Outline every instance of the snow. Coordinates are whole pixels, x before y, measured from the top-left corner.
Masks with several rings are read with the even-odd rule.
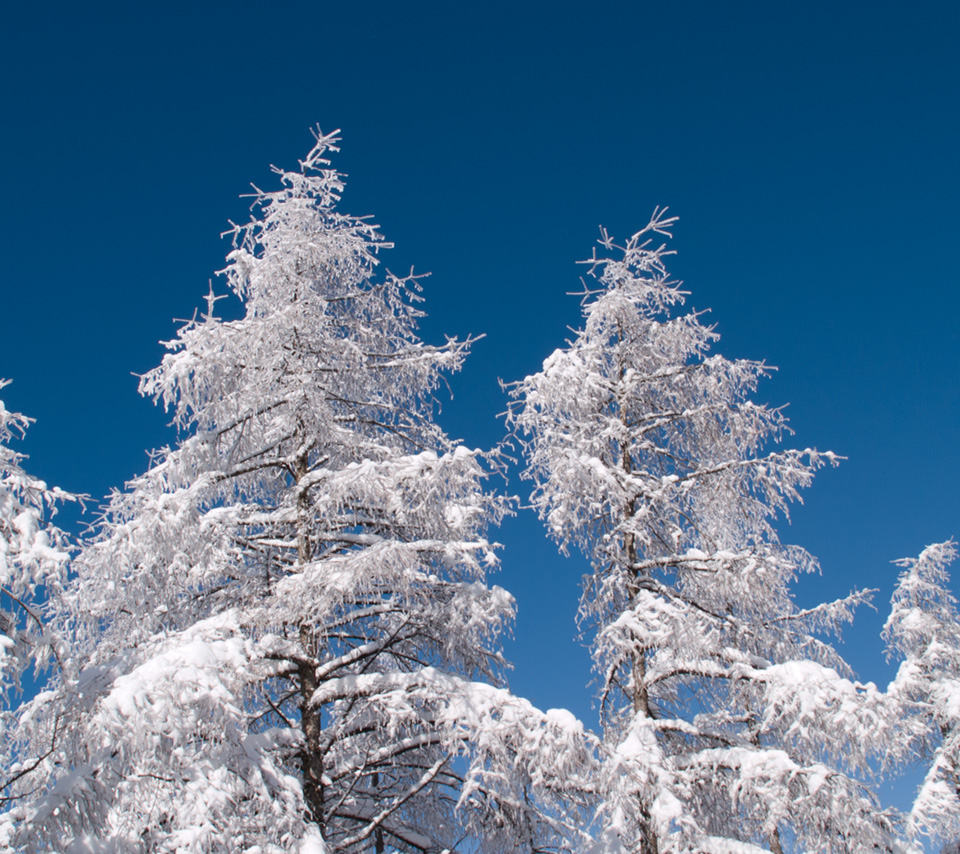
[[[378,273],[378,254],[389,246],[371,222],[336,210],[344,182],[325,157],[338,140],[320,132],[300,171],[276,170],[281,189],[257,193],[252,218],[232,231],[235,246],[220,273],[246,310],[235,322],[218,319],[212,286],[205,311],[180,328],[160,366],[142,376],[140,390],[172,412],[180,441],[155,453],[150,469],[111,496],[95,533],[76,546],[49,521],[56,503],[75,498],[28,475],[8,445],[31,421],[0,406],[0,577],[10,610],[0,612],[0,749],[5,776],[0,851],[21,854],[170,854],[353,854],[373,848],[410,852],[468,850],[688,854],[759,854],[787,846],[797,851],[917,851],[925,838],[951,845],[960,831],[960,623],[946,568],[958,551],[952,541],[931,545],[903,568],[883,635],[900,668],[886,691],[855,680],[830,639],[871,591],[798,610],[790,588],[799,573],[817,571],[816,558],[780,541],[775,524],[834,453],[767,449],[789,429],[782,412],[750,400],[767,365],[709,354],[719,335],[695,312],[681,313],[685,295],[666,271],[668,230],[676,220],[661,210],[621,247],[606,233],[588,265],[597,287],[585,290],[582,330],[544,361],[542,371],[511,385],[508,424],[525,452],[532,504],[562,551],[578,546],[592,562],[579,613],[600,675],[603,733],[593,735],[566,709],[541,710],[506,689],[500,640],[517,607],[511,594],[487,581],[500,559],[489,533],[517,504],[488,486],[504,456],[456,444],[433,422],[435,392],[463,363],[475,338],[430,347],[418,339],[418,277]],[[910,813],[902,817],[879,807],[871,775],[918,761],[928,764]],[[24,671],[56,662],[46,690],[21,703],[16,692]]]

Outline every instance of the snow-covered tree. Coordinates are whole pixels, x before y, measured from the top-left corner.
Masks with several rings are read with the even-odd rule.
[[[884,629],[889,654],[901,660],[896,677],[887,690],[904,723],[912,725],[900,740],[901,752],[908,760],[922,754],[930,763],[906,821],[905,828],[909,838],[916,843],[924,835],[949,845],[955,851],[960,843],[960,618],[955,597],[950,593],[948,566],[958,555],[953,540],[928,546],[918,557],[897,561],[903,568],[892,601],[891,612]]]
[[[584,288],[582,328],[569,344],[546,358],[542,371],[512,385],[508,422],[526,450],[532,502],[563,551],[577,545],[593,563],[581,603],[581,617],[595,632],[593,650],[600,681],[605,744],[599,851],[640,853],[886,850],[894,842],[890,817],[878,809],[871,790],[858,779],[868,766],[868,750],[892,733],[890,714],[875,686],[851,682],[847,666],[827,640],[867,595],[859,592],[837,602],[800,609],[791,596],[791,582],[800,574],[819,570],[816,560],[801,548],[780,543],[774,525],[821,465],[836,461],[829,452],[768,449],[788,430],[782,412],[749,400],[768,367],[762,362],[726,359],[708,352],[718,336],[698,312],[680,312],[685,294],[666,272],[666,246],[652,241],[656,234],[667,235],[674,219],[657,210],[649,224],[620,247],[603,231],[603,254],[587,262],[596,286]]]
[[[18,689],[21,675],[31,665],[44,665],[55,652],[55,645],[45,627],[42,603],[38,601],[38,592],[46,587],[59,592],[65,575],[65,565],[69,557],[66,536],[46,519],[60,502],[74,498],[58,488],[49,489],[46,483],[31,476],[21,467],[24,457],[9,446],[11,440],[22,436],[32,420],[23,415],[8,411],[0,399],[0,604],[0,684],[6,697],[10,689]],[[0,380],[0,390],[10,383],[6,380]]]
[[[24,456],[8,446],[11,440],[22,437],[31,420],[24,415],[8,411],[0,399],[0,699],[0,804],[15,802],[23,792],[35,784],[34,773],[42,763],[42,757],[25,750],[26,733],[30,731],[30,719],[44,698],[37,699],[32,691],[24,691],[20,680],[32,669],[35,678],[52,662],[60,661],[65,655],[64,646],[47,624],[47,601],[61,593],[70,551],[68,537],[48,520],[62,501],[75,501],[76,497],[29,475],[22,467]],[[35,744],[38,750],[54,748],[56,731],[46,734],[44,743]],[[0,389],[10,383],[0,380]]]
[[[416,336],[420,297],[417,277],[375,276],[378,253],[387,246],[371,223],[336,211],[343,182],[324,157],[336,140],[320,134],[299,171],[279,171],[282,189],[256,193],[254,217],[233,229],[234,245],[223,274],[244,308],[240,320],[218,319],[212,289],[206,312],[181,328],[159,367],[143,376],[140,390],[171,409],[182,440],[158,454],[151,469],[109,500],[98,534],[78,560],[78,579],[62,619],[76,622],[87,665],[76,685],[65,687],[77,720],[48,789],[18,816],[24,829],[14,842],[27,850],[186,852],[451,852],[468,836],[470,849],[540,851],[576,849],[591,757],[581,726],[567,713],[538,711],[503,688],[498,636],[513,614],[512,597],[483,579],[499,560],[486,532],[509,511],[509,502],[485,486],[497,456],[457,445],[433,422],[434,395],[446,372],[458,370],[473,339],[429,346]]]

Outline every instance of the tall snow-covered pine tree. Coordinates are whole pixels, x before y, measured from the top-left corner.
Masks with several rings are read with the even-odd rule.
[[[588,262],[591,278],[583,298],[584,324],[570,343],[547,358],[541,371],[513,385],[508,421],[525,448],[534,506],[563,550],[577,545],[592,561],[580,608],[584,623],[595,631],[593,651],[600,682],[605,743],[599,852],[749,854],[755,852],[888,850],[894,828],[858,775],[867,769],[867,749],[892,731],[876,688],[849,681],[846,665],[821,634],[838,628],[864,594],[804,610],[796,607],[789,588],[796,575],[819,569],[807,551],[780,543],[773,524],[831,455],[810,450],[766,451],[787,429],[782,412],[752,402],[749,397],[768,370],[764,363],[709,355],[717,334],[697,312],[679,312],[685,294],[666,272],[666,246],[652,241],[675,221],[660,212],[622,247],[602,233],[603,254]]]
[[[320,135],[298,171],[279,171],[282,189],[256,193],[256,216],[236,230],[224,275],[245,310],[238,321],[216,318],[212,291],[207,312],[181,328],[159,367],[142,377],[141,392],[169,406],[183,439],[157,455],[152,469],[112,497],[96,538],[82,553],[69,619],[79,620],[89,660],[70,696],[80,709],[64,767],[24,821],[36,847],[109,844],[109,850],[147,852],[430,852],[455,849],[466,836],[490,851],[576,849],[575,813],[580,803],[559,791],[589,773],[590,757],[580,726],[568,713],[541,713],[503,689],[498,635],[513,613],[512,597],[483,580],[499,561],[486,533],[508,511],[508,503],[485,486],[493,459],[450,440],[433,420],[434,396],[445,372],[459,369],[471,340],[428,346],[417,336],[418,279],[374,275],[383,242],[372,223],[336,211],[343,181],[324,158],[336,139]]]

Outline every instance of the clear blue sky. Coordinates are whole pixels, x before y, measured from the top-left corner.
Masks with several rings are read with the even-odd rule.
[[[960,413],[957,252],[960,223],[958,63],[959,3],[656,3],[247,3],[56,3],[8,5],[3,18],[0,243],[0,375],[16,380],[5,392],[7,405],[38,418],[26,444],[32,473],[96,497],[147,466],[144,450],[172,440],[163,415],[137,396],[134,376],[157,364],[177,318],[190,317],[229,247],[217,237],[231,219],[245,218],[248,182],[272,188],[271,162],[291,168],[310,146],[309,127],[342,128],[343,150],[335,165],[350,175],[342,209],[372,215],[397,247],[385,260],[392,269],[429,271],[424,338],[485,332],[441,416],[446,429],[472,445],[489,446],[501,437],[504,400],[496,383],[533,372],[579,321],[577,260],[589,255],[601,222],[620,237],[640,228],[656,204],[679,214],[673,270],[692,293],[692,306],[713,309],[724,355],[766,359],[780,371],[760,389],[761,400],[789,406],[797,444],[835,450],[850,460],[820,476],[783,536],[822,558],[823,578],[800,588],[800,597],[840,595],[853,585],[879,587],[879,613],[863,612],[845,651],[864,678],[887,679],[878,634],[896,573],[889,561],[960,532]],[[502,529],[503,570],[498,580],[519,598],[513,687],[543,706],[567,706],[591,720],[588,655],[572,641],[582,559],[560,559],[526,512]]]

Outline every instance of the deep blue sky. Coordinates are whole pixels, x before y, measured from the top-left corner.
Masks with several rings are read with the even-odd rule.
[[[231,219],[245,218],[248,183],[272,188],[271,162],[291,168],[311,145],[309,127],[342,128],[343,151],[334,164],[349,175],[343,210],[373,216],[397,247],[385,260],[391,269],[428,271],[425,338],[485,332],[441,416],[446,429],[473,445],[490,446],[501,437],[504,399],[496,383],[532,373],[579,321],[577,260],[588,256],[602,222],[618,237],[639,229],[657,204],[679,215],[672,272],[684,279],[695,308],[712,308],[724,355],[765,359],[780,369],[758,394],[765,402],[789,404],[796,444],[834,450],[850,460],[820,476],[783,536],[820,556],[824,575],[798,595],[837,596],[853,585],[879,587],[879,613],[863,612],[845,651],[864,678],[887,679],[878,633],[896,574],[889,561],[960,532],[960,405],[958,339],[958,60],[959,4],[878,2],[514,4],[368,3],[124,3],[8,5],[3,20],[0,242],[0,375],[16,380],[3,394],[8,406],[38,418],[26,446],[32,472],[66,488],[99,496],[146,466],[145,449],[171,441],[163,415],[137,396],[134,376],[157,364],[177,318],[190,317],[229,247],[217,237]],[[572,641],[582,559],[560,559],[526,512],[505,526],[502,583],[519,598],[513,686],[543,706],[566,705],[590,720],[589,657]]]

